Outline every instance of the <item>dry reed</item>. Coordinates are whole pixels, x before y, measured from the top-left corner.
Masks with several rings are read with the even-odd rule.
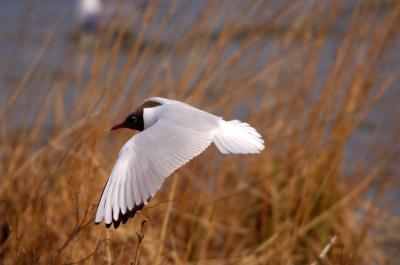
[[[398,101],[400,77],[398,59],[400,4],[395,0],[381,1],[357,1],[354,6],[345,1],[288,1],[271,7],[268,1],[240,2],[206,1],[188,27],[184,19],[193,2],[172,3],[161,17],[161,1],[150,2],[144,10],[137,10],[124,21],[115,20],[111,25],[88,39],[84,36],[78,43],[71,41],[60,63],[66,74],[56,77],[54,72],[44,66],[60,24],[67,23],[63,15],[43,43],[42,48],[18,84],[4,83],[13,93],[0,111],[0,213],[0,259],[3,264],[128,264],[134,257],[137,241],[135,230],[144,219],[148,219],[145,238],[140,246],[139,264],[311,264],[324,252],[322,263],[345,264],[399,264],[400,217],[391,210],[398,197],[394,191],[399,189],[399,142],[400,130]],[[222,155],[212,146],[165,181],[161,189],[141,214],[116,230],[94,225],[93,220],[98,200],[120,148],[133,132],[128,130],[110,134],[109,127],[120,121],[144,99],[151,96],[162,96],[185,101],[195,106],[229,119],[238,118],[249,122],[262,134],[266,142],[266,150],[260,155]],[[341,235],[329,253],[322,249],[337,232]],[[140,31],[127,34],[133,24]],[[374,113],[378,116],[372,123],[367,120]],[[353,145],[360,138],[364,139],[361,146]],[[345,27],[338,22],[345,18]]]

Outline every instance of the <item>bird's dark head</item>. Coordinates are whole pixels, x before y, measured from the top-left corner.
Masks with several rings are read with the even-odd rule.
[[[111,131],[116,130],[122,128],[126,128],[141,131],[145,130],[144,129],[143,110],[144,109],[139,109],[134,112],[128,115],[126,119],[120,124],[116,125],[111,128]]]

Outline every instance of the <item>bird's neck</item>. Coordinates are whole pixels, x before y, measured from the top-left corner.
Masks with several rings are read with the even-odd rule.
[[[148,129],[156,123],[158,119],[158,107],[154,107],[152,108],[145,108],[144,107],[143,112],[144,130]]]

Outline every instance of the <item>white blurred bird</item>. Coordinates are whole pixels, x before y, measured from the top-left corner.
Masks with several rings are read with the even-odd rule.
[[[82,30],[90,30],[92,31],[97,30],[103,7],[103,3],[99,0],[77,0],[75,7],[76,24],[77,28],[81,29]]]
[[[122,148],[101,197],[95,219],[95,223],[99,224],[104,217],[107,228],[113,223],[115,228],[119,226],[121,221],[125,224],[129,217],[133,218],[136,212],[141,210],[157,192],[164,180],[174,171],[204,151],[213,142],[221,153],[250,154],[258,153],[264,149],[264,143],[259,133],[247,123],[243,123],[237,120],[225,121],[221,118],[213,115],[181,102],[158,97],[154,97],[144,101],[136,111],[127,116],[125,120],[111,129],[127,128],[144,132],[138,134],[131,138]]]
[[[138,5],[131,1],[119,2],[114,2],[110,1],[104,4],[101,0],[77,0],[75,6],[75,24],[77,29],[88,32],[99,30],[98,29],[101,19],[103,19],[106,27],[111,21],[114,17],[121,21],[128,19],[135,9],[135,5],[137,10],[142,11],[146,8],[146,2]]]

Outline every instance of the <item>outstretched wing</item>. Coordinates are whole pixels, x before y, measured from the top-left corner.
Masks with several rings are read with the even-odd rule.
[[[215,116],[207,115],[193,108],[189,108],[182,111],[182,107],[169,105],[161,107],[168,109],[162,117],[150,128],[134,136],[123,146],[101,197],[95,220],[96,224],[100,223],[104,217],[107,228],[113,223],[116,229],[121,221],[125,224],[129,217],[133,217],[137,211],[141,210],[155,194],[165,179],[174,171],[205,150],[211,143],[218,128],[218,123],[214,118]]]

